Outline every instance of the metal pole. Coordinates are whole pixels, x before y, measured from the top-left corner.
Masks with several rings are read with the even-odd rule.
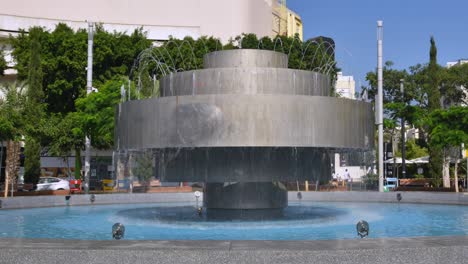
[[[0,178],[1,176],[1,169],[3,165],[3,141],[0,140]],[[6,172],[6,167],[5,170]],[[6,175],[5,176],[6,178]]]
[[[154,98],[154,94],[156,91],[156,76],[157,75],[153,74],[153,88],[152,95]]]
[[[406,178],[406,164],[405,160],[406,156],[405,143],[405,120],[403,115],[402,114],[401,121],[401,130],[402,150],[402,178]],[[405,107],[404,92],[404,79],[400,79],[400,89],[402,101]]]
[[[383,72],[382,67],[383,63],[382,59],[383,47],[383,21],[379,20],[377,23],[377,33],[378,55],[378,63],[377,67],[378,83],[378,90],[377,115],[378,121],[377,119],[378,131],[378,165],[379,187],[379,192],[384,192],[383,185],[383,151],[384,153],[383,144]]]
[[[465,147],[464,143],[462,143],[461,148],[462,154],[462,158],[465,157],[466,157],[466,169],[465,186],[465,192],[467,192],[468,190],[468,145],[466,150]],[[462,164],[461,166],[463,166]]]
[[[131,89],[131,82],[129,77],[128,84],[128,101],[132,100],[131,99],[130,95]]]
[[[20,163],[18,156],[17,150],[21,149],[20,148],[19,143],[17,145],[14,141],[13,144],[13,156],[15,160],[16,161],[18,162],[17,166],[19,167],[20,166],[19,162]],[[10,179],[11,187],[10,191],[11,193],[11,197],[15,196],[14,195],[14,189],[13,191],[14,186],[15,174],[13,174]],[[17,173],[17,169],[15,165],[15,173]],[[18,181],[17,179],[16,177],[16,181]]]
[[[93,44],[94,26],[94,22],[88,22],[88,49],[87,72],[87,96],[92,92],[92,74],[93,68],[92,70],[93,58]],[[90,193],[89,192],[90,169],[90,154],[91,142],[90,138],[86,135],[85,142],[85,156],[84,185],[84,189],[86,194]]]
[[[383,145],[384,143],[384,159],[385,161],[389,159],[387,152],[388,154],[388,142],[384,142]],[[384,178],[388,177],[388,164],[386,163],[384,163],[384,169],[383,174]]]

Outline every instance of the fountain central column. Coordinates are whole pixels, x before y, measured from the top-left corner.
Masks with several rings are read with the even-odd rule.
[[[204,197],[204,204],[206,208],[213,209],[275,209],[287,207],[287,188],[280,182],[234,182],[232,183],[207,183],[205,188]]]

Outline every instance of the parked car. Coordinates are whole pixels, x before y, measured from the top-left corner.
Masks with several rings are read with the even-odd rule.
[[[42,177],[44,178],[40,178],[36,188],[36,191],[49,190],[69,190],[70,188],[69,181],[64,179],[53,177]]]
[[[399,185],[398,180],[397,178],[392,178],[388,177],[385,179],[384,186],[384,190],[385,192],[392,191]]]

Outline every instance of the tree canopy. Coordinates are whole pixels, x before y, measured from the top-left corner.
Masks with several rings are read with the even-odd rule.
[[[76,103],[77,107],[77,112],[75,114],[82,120],[78,121],[82,124],[85,134],[90,136],[93,146],[99,149],[108,149],[113,147],[114,137],[114,119],[116,107],[121,101],[121,87],[128,81],[123,78],[117,78],[119,79],[109,80],[100,87],[98,92],[94,92],[88,95],[87,97],[78,99]]]
[[[0,76],[3,76],[4,74],[4,72],[7,68],[7,63],[4,56],[4,52],[1,48],[0,50]]]
[[[465,120],[462,116],[466,107],[458,106],[467,102],[465,97],[468,77],[468,64],[458,65],[452,67],[444,68],[437,64],[437,50],[434,38],[430,37],[429,64],[419,64],[412,66],[407,70],[397,70],[392,68],[393,62],[387,62],[383,70],[384,78],[384,125],[386,133],[396,136],[395,130],[399,127],[399,119],[403,117],[408,125],[413,126],[419,130],[419,140],[406,143],[407,158],[414,158],[420,155],[424,155],[429,151],[431,161],[430,166],[430,174],[437,186],[440,181],[440,176],[442,172],[444,149],[458,145],[463,137],[461,130],[466,128],[464,124]],[[368,95],[373,99],[377,91],[377,76],[375,72],[369,72],[366,78],[369,82]],[[404,95],[400,91],[400,80],[404,80]],[[448,118],[443,117],[453,118],[457,124],[450,123]]]
[[[459,106],[455,106],[447,109],[441,109],[431,112],[427,120],[427,122],[430,128],[430,139],[433,144],[442,148],[457,147],[463,143],[468,145],[468,107]]]
[[[87,35],[86,30],[82,29],[75,31],[65,24],[59,23],[51,33],[40,27],[30,28],[29,32],[36,32],[41,48],[41,65],[43,72],[42,84],[48,113],[68,113],[76,110],[75,100],[85,95],[86,91]],[[96,87],[101,85],[107,80],[117,75],[128,75],[135,57],[144,49],[150,47],[151,43],[146,37],[142,29],[135,30],[131,35],[116,32],[110,33],[105,31],[102,27],[98,25],[94,36],[93,83]],[[15,67],[18,72],[18,79],[23,80],[28,79],[29,65],[31,53],[31,34],[23,30],[17,37],[11,37],[10,41],[13,49],[12,55],[16,61]]]
[[[4,98],[0,98],[0,141],[15,140],[19,140],[22,136],[24,132],[24,120],[22,116],[26,98],[25,93],[25,89],[24,85],[16,82],[15,83],[7,84],[0,87],[4,95]]]
[[[271,50],[284,53],[288,55],[288,67],[293,69],[314,70],[330,76],[331,83],[336,79],[336,72],[340,70],[336,67],[333,46],[322,41],[310,40],[303,42],[297,37],[278,36],[274,38],[264,37],[259,40],[255,34],[244,34],[232,39],[225,46],[216,38],[206,36],[196,39],[189,37],[182,39],[176,39],[172,38],[168,41],[157,47],[152,47],[145,50],[139,54],[132,71],[130,77],[135,82],[138,89],[137,94],[138,98],[146,98],[155,95],[154,86],[154,80],[172,72],[185,71],[199,69],[203,68],[203,56],[209,52],[216,51],[234,49],[256,49]],[[331,93],[334,94],[334,88]]]

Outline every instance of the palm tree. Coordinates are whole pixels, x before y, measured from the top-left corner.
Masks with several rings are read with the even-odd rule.
[[[0,142],[7,141],[6,148],[7,155],[6,160],[4,197],[8,197],[9,184],[13,183],[17,178],[19,170],[19,158],[22,136],[23,121],[22,114],[24,108],[25,96],[25,87],[24,83],[7,83],[0,86]]]

